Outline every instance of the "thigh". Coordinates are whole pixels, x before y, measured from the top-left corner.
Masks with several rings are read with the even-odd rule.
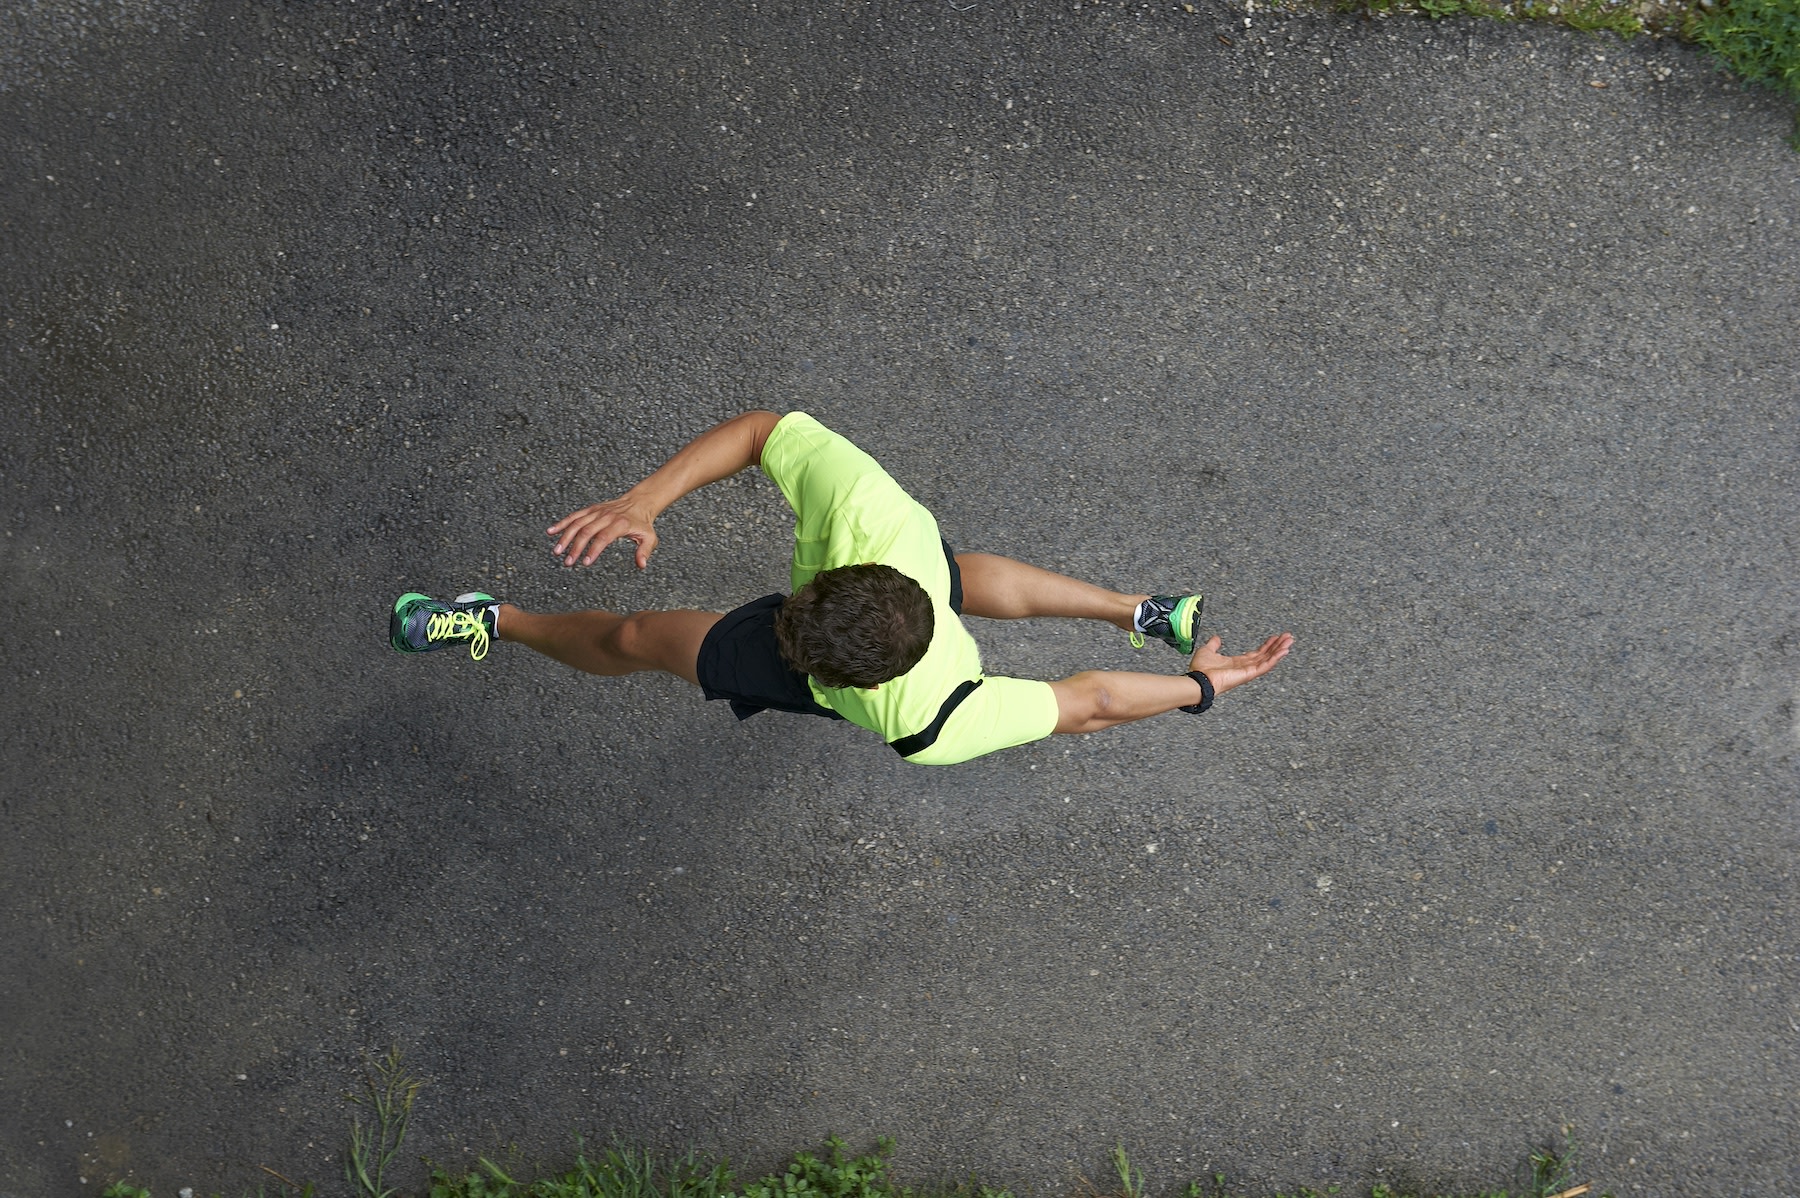
[[[676,675],[691,683],[698,684],[697,662],[706,637],[722,618],[720,613],[692,610],[641,611],[627,617],[619,628],[621,653],[640,668],[656,669]]]
[[[1097,619],[1128,628],[1136,605],[1143,596],[1131,596],[1005,557],[990,554],[964,553],[958,555],[966,612],[974,616],[999,619],[1057,617]]]

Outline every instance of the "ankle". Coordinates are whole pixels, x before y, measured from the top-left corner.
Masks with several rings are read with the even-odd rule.
[[[507,629],[517,618],[525,615],[522,609],[509,603],[499,603],[494,606],[494,625],[492,633],[496,639],[505,640],[514,639],[507,635]]]

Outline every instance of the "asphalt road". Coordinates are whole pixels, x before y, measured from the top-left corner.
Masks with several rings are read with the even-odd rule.
[[[92,1194],[109,1178],[235,1194],[281,1175],[336,1182],[362,1053],[398,1046],[423,1078],[411,1148],[455,1168],[506,1145],[555,1164],[576,1132],[723,1151],[751,1170],[837,1131],[859,1146],[894,1135],[901,1172],[1066,1194],[1122,1141],[1161,1192],[1222,1170],[1239,1186],[1494,1184],[1570,1124],[1594,1179],[1622,1196],[1800,1192],[1800,966],[1796,966],[1800,614],[1800,167],[1783,102],[1741,90],[1690,48],[1490,24],[1247,17],[1216,6],[1096,4],[62,3],[0,14],[0,359],[5,780],[0,789],[0,1191],[14,1198]],[[652,569],[557,570],[541,529],[574,506],[614,494],[711,422],[752,405],[807,409],[874,452],[964,548],[1006,552],[1123,588],[1202,588],[1229,648],[1290,628],[1294,655],[1208,715],[1041,743],[951,770],[910,767],[854,728],[769,715],[741,725],[668,679],[590,680],[505,645],[483,662],[389,653],[384,613],[398,591],[485,588],[533,606],[728,606],[782,586],[789,518],[766,479],[739,477],[672,510]],[[993,673],[1180,664],[1092,626],[975,623]]]

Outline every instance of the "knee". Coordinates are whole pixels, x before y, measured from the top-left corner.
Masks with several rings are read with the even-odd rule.
[[[604,634],[603,648],[615,656],[628,662],[639,663],[645,661],[649,646],[649,636],[644,617],[647,613],[637,612],[623,617]]]
[[[1090,678],[1084,694],[1086,705],[1082,715],[1085,726],[1090,730],[1106,727],[1116,722],[1115,709],[1115,695],[1103,678],[1096,676]]]

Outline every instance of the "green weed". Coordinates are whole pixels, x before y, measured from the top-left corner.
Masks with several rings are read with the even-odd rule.
[[[835,1136],[827,1141],[828,1158],[824,1161],[807,1153],[798,1153],[783,1175],[766,1177],[743,1190],[743,1198],[883,1198],[893,1190],[887,1179],[888,1160],[894,1149],[893,1142],[885,1138],[879,1139],[875,1153],[855,1158],[847,1156],[845,1142]]]
[[[1124,1146],[1120,1143],[1115,1145],[1112,1155],[1114,1164],[1120,1183],[1120,1198],[1145,1198],[1145,1183],[1141,1170],[1135,1169],[1128,1159]]]
[[[345,1164],[346,1178],[358,1198],[389,1198],[396,1191],[386,1184],[388,1170],[398,1155],[407,1135],[413,1105],[422,1082],[407,1075],[403,1069],[399,1050],[395,1047],[386,1057],[370,1065],[364,1080],[364,1094],[350,1096],[350,1101],[371,1111],[374,1116],[374,1123],[366,1128],[360,1115],[353,1118],[350,1143]]]

